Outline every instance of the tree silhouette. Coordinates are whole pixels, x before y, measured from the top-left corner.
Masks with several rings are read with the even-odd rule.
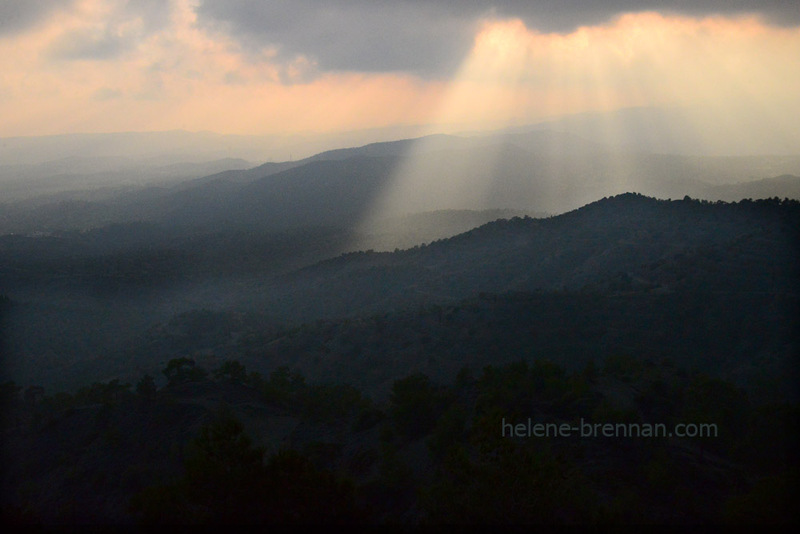
[[[157,390],[154,379],[150,374],[145,374],[136,385],[136,393],[146,400],[150,400],[155,394]]]
[[[188,446],[184,464],[185,474],[176,483],[152,486],[137,494],[131,501],[131,509],[146,524],[285,524],[350,523],[363,520],[365,514],[356,505],[354,484],[331,473],[316,468],[306,457],[295,451],[279,451],[264,465],[264,448],[254,446],[243,425],[229,408],[222,406],[210,423],[203,426]]]
[[[163,374],[167,378],[169,385],[173,385],[185,382],[201,380],[207,376],[207,371],[197,366],[194,360],[190,358],[183,357],[179,358],[171,359],[163,370]]]
[[[216,369],[213,372],[214,377],[219,380],[227,379],[233,382],[245,383],[247,380],[247,372],[246,367],[237,360],[226,360]]]

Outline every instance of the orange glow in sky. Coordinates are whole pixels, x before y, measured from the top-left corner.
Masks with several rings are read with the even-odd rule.
[[[246,134],[343,131],[399,125],[429,125],[439,131],[529,122],[561,114],[649,105],[711,105],[730,110],[754,109],[781,125],[797,124],[800,111],[800,30],[770,26],[753,17],[742,18],[669,16],[656,13],[627,14],[603,25],[580,28],[568,34],[544,34],[529,29],[519,20],[486,20],[475,37],[473,48],[452,80],[425,79],[406,73],[311,72],[314,62],[300,55],[290,64],[280,64],[268,50],[256,58],[226,37],[204,31],[196,22],[189,0],[179,2],[171,18],[157,31],[146,32],[137,20],[119,22],[112,37],[102,33],[102,23],[109,14],[106,0],[85,0],[75,9],[27,31],[0,38],[0,137],[77,132],[145,131],[178,129]],[[132,45],[110,58],[77,55],[90,42],[113,38]]]

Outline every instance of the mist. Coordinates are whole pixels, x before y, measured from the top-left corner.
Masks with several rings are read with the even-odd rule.
[[[0,390],[3,466],[0,514],[19,524],[333,523],[400,524],[500,523],[713,524],[796,521],[800,319],[800,85],[797,15],[780,2],[756,8],[739,2],[657,3],[490,2],[454,7],[445,2],[287,2],[159,0],[38,2],[0,8],[0,224]],[[714,426],[715,436],[671,435],[645,439],[508,436],[512,418],[575,428],[579,422]]]

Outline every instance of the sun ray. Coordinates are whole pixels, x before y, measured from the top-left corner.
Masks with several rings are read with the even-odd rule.
[[[429,119],[428,133],[492,130],[527,124],[547,116],[593,113],[588,123],[579,116],[549,123],[552,129],[569,131],[572,124],[584,124],[582,133],[607,146],[607,153],[569,157],[555,150],[537,161],[541,164],[529,178],[557,184],[549,191],[553,205],[563,209],[571,203],[588,202],[601,191],[619,193],[653,185],[651,173],[655,160],[634,153],[636,147],[658,147],[667,152],[728,153],[750,149],[758,152],[759,136],[770,141],[762,145],[778,146],[783,139],[788,152],[800,150],[800,135],[790,126],[797,123],[800,106],[790,91],[800,88],[800,60],[790,55],[778,39],[800,43],[800,29],[768,29],[753,17],[728,18],[717,16],[701,19],[647,12],[624,15],[605,25],[579,28],[570,34],[544,34],[529,29],[519,20],[487,20],[475,39],[474,46],[445,91],[436,112]],[[504,159],[501,135],[494,146],[472,151],[466,147],[449,155],[453,162],[447,170],[431,163],[430,154],[441,141],[435,137],[422,138],[400,161],[388,185],[362,222],[363,233],[381,219],[424,210],[490,208],[503,184],[495,183],[495,169]],[[607,112],[645,106],[664,109],[649,122],[634,114]],[[584,173],[582,186],[559,186],[560,177]]]

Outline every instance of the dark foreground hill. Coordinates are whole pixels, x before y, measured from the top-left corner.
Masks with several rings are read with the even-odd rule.
[[[38,390],[4,386],[2,516],[5,526],[107,526],[291,524],[461,524],[700,525],[785,524],[798,520],[792,500],[798,487],[797,440],[800,420],[797,404],[757,400],[730,383],[637,355],[633,357],[612,357],[571,372],[546,360],[487,366],[481,370],[464,366],[454,381],[443,385],[418,372],[393,381],[390,398],[377,403],[347,384],[306,384],[303,376],[280,367],[265,377],[229,359],[210,373],[190,359],[173,359],[163,370],[170,384],[157,389],[148,375],[135,386],[117,381],[87,385],[76,392],[42,396]]]

